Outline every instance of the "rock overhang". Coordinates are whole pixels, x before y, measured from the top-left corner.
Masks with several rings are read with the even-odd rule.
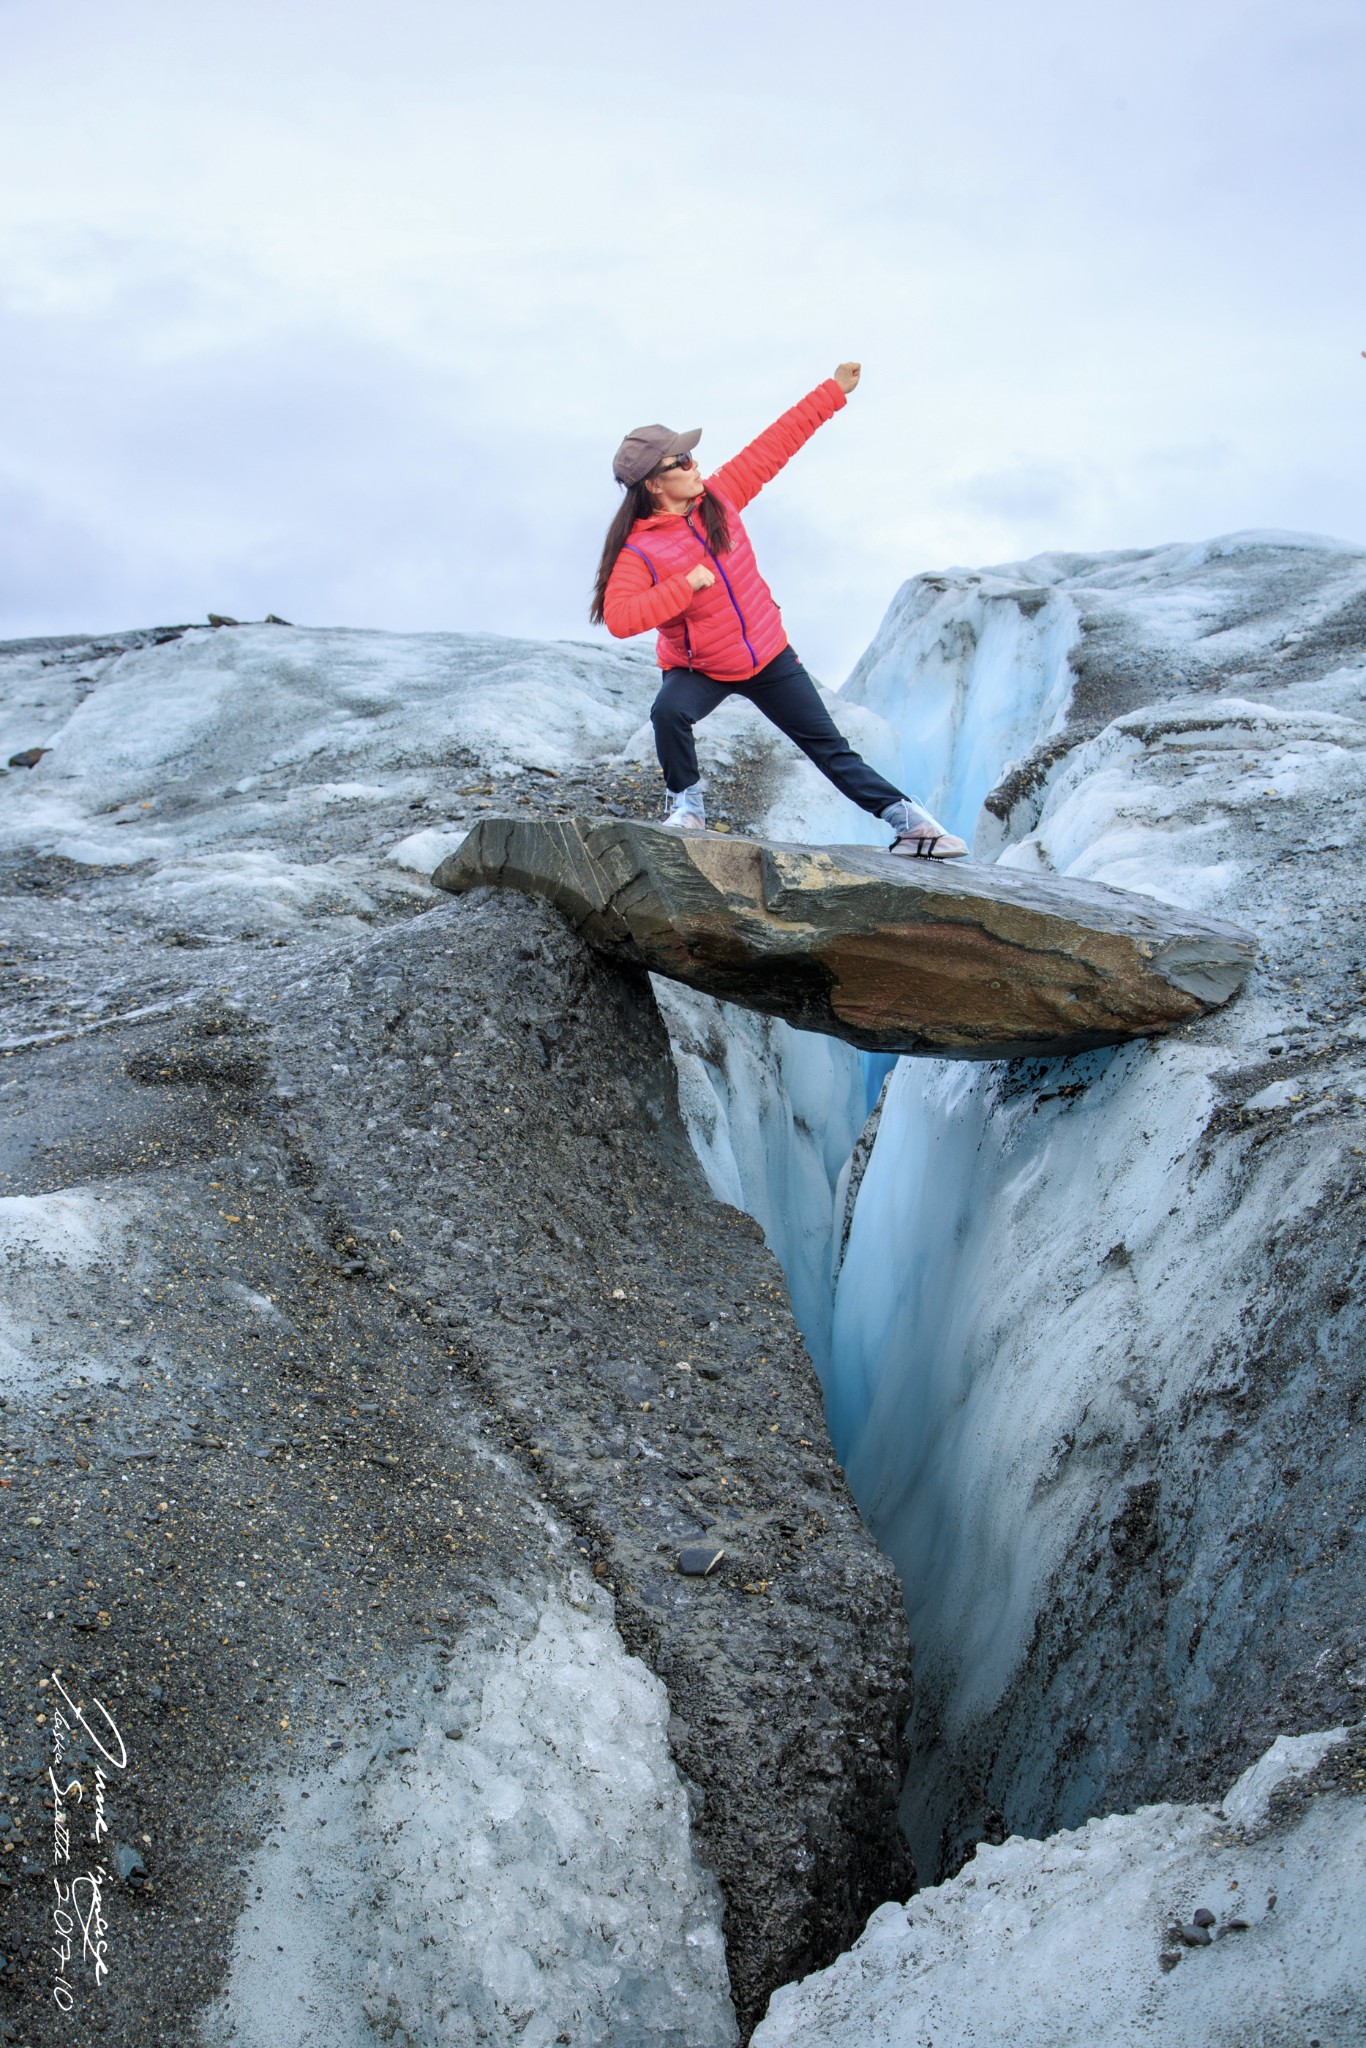
[[[871,1051],[982,1060],[1069,1055],[1179,1028],[1222,1006],[1240,990],[1256,958],[1256,940],[1241,928],[1106,885],[987,866],[904,859],[862,846],[815,847],[707,832],[685,834],[630,820],[492,818],[482,819],[432,876],[436,886],[456,894],[482,887],[510,888],[551,901],[591,945],[609,957]]]

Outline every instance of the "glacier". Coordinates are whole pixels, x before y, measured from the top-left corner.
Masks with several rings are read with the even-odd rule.
[[[1036,1864],[1005,1836],[1053,1837],[1137,1808],[1135,1826],[1180,1831],[1278,1737],[1355,1722],[1366,1698],[1366,1638],[1360,1624],[1360,1290],[1366,1073],[1358,848],[1366,812],[1366,551],[1309,536],[1250,534],[1119,554],[1063,556],[911,579],[832,707],[857,746],[992,861],[1106,881],[1255,926],[1265,953],[1253,985],[1226,1014],[1169,1039],[1051,1066],[891,1062],[659,985],[688,1130],[713,1194],[755,1217],[784,1266],[842,1462],[905,1591],[918,1685],[902,1814],[923,1882],[1062,1884],[1071,1837]],[[3,782],[0,860],[43,864],[42,941],[96,943],[91,906],[136,876],[132,926],[214,958],[306,931],[359,942],[426,899],[425,874],[488,804],[484,776],[573,798],[600,763],[647,774],[653,670],[644,656],[448,635],[396,636],[266,627],[33,643],[5,651],[4,749],[53,749]],[[644,1674],[615,1670],[602,1632],[557,1609],[534,1656],[530,1621],[501,1642],[529,1727],[575,1660],[597,1663],[639,1768],[614,1825],[672,1879],[668,1915],[631,1922],[651,2037],[668,2038],[667,1986],[686,1982],[700,2038],[728,2038],[717,1901],[687,1855],[687,1808]],[[62,1268],[77,1287],[125,1256],[137,1216],[97,1185],[0,1215],[14,1290],[0,1349],[7,1387],[25,1399],[42,1274]],[[772,836],[879,843],[883,835],[737,705],[701,728],[703,773],[762,793],[753,820]],[[382,1780],[369,1819],[343,1800],[335,1837],[376,1862],[387,1905],[377,2021],[399,2027],[429,1994],[413,1876],[390,1851],[399,1829],[434,1868],[442,1852],[396,1780]],[[145,991],[116,944],[79,988],[45,968],[20,991],[10,1049],[105,1030]],[[488,1767],[581,1813],[608,1813],[593,1777],[504,1746]],[[456,1759],[431,1740],[420,1754],[422,1799],[479,1815]],[[542,1938],[579,1999],[569,1903],[548,1893]],[[355,1902],[323,1885],[300,1953],[326,1953]],[[268,1968],[242,1927],[234,2018],[261,2011]],[[498,1917],[522,1852],[513,1835],[469,1914]],[[262,1888],[307,1892],[295,1841],[260,1862]],[[589,2030],[610,2025],[596,1990],[576,2012]],[[897,1922],[876,1918],[866,1959]]]

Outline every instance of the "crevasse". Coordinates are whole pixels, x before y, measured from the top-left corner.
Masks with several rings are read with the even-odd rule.
[[[768,1227],[823,1380],[833,1441],[868,1524],[898,1570],[910,1625],[917,1685],[902,1820],[920,1871],[950,1870],[1002,1814],[1013,1831],[1045,1833],[1154,1796],[1199,1745],[1242,1755],[1291,1715],[1335,1723],[1358,1688],[1356,1638],[1337,1640],[1353,1527],[1325,1547],[1322,1532],[1350,1492],[1351,1429],[1325,1419],[1359,1356],[1355,1239],[1344,1242],[1362,1154],[1345,1119],[1366,1096],[1359,1080],[1360,834],[1366,688],[1360,633],[1366,552],[1313,537],[1248,532],[1208,542],[919,579],[902,591],[838,703],[852,741],[975,843],[979,859],[1137,890],[1256,931],[1263,953],[1255,983],[1206,1027],[1096,1053],[1060,1068],[902,1060],[850,1165],[838,1163],[883,1075],[851,1054],[824,1046],[830,1115],[822,1128],[786,1085],[810,1054],[720,1012],[691,1074],[729,1190]],[[848,811],[800,763],[786,774],[765,824],[777,837],[849,838]],[[1004,769],[1068,722],[1069,741],[1014,784],[1009,820],[977,810]]]
[[[900,1064],[899,1097],[913,1097],[940,1077],[943,1063],[895,1062],[657,981],[655,985],[674,1045],[684,1117],[714,1195],[754,1215],[787,1275],[795,1313],[823,1382],[835,1448],[845,1458],[859,1431],[870,1400],[865,1360],[878,1343],[878,1331],[864,1326],[852,1275],[835,1281],[849,1219],[847,1165],[889,1071]],[[1067,595],[1039,590],[1049,579],[1047,563],[1030,563],[1027,577],[1007,569],[915,578],[899,590],[876,636],[839,695],[838,717],[855,746],[887,776],[926,803],[949,828],[970,837],[976,813],[1005,763],[1063,724],[1072,684],[1068,657],[1081,631],[1076,609]],[[809,842],[886,844],[886,827],[856,811],[804,759],[787,759],[763,825],[768,836]],[[873,1188],[894,1234],[910,1192],[919,1186],[922,1147],[911,1133],[892,1148],[882,1143]],[[915,1260],[901,1264],[900,1288],[915,1289]],[[917,1118],[902,1108],[908,1134]]]

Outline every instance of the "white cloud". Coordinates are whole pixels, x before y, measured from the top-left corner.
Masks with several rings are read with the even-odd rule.
[[[0,148],[0,333],[18,406],[0,457],[0,481],[33,572],[12,580],[0,632],[108,625],[216,609],[365,623],[578,634],[601,532],[615,504],[607,466],[617,438],[642,417],[705,425],[704,454],[721,458],[851,351],[866,362],[864,387],[750,522],[795,641],[829,678],[849,666],[902,575],[935,563],[1015,557],[1041,547],[1139,544],[1256,524],[1366,533],[1366,334],[1352,272],[1364,157],[1359,111],[1366,25],[1356,4],[1165,1],[1113,20],[1074,0],[1023,10],[999,0],[901,8],[740,5],[694,23],[615,5],[481,9],[431,0],[170,4],[11,1],[0,27],[10,106]]]

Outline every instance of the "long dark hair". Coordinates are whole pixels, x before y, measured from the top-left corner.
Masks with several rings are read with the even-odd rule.
[[[648,477],[626,487],[622,502],[608,530],[597,574],[589,617],[593,624],[604,624],[604,602],[607,585],[618,558],[636,521],[652,517],[657,509],[647,487]],[[715,557],[729,551],[731,543],[726,509],[722,501],[708,490],[700,501],[707,546]],[[650,472],[651,477],[658,475],[658,469]]]

